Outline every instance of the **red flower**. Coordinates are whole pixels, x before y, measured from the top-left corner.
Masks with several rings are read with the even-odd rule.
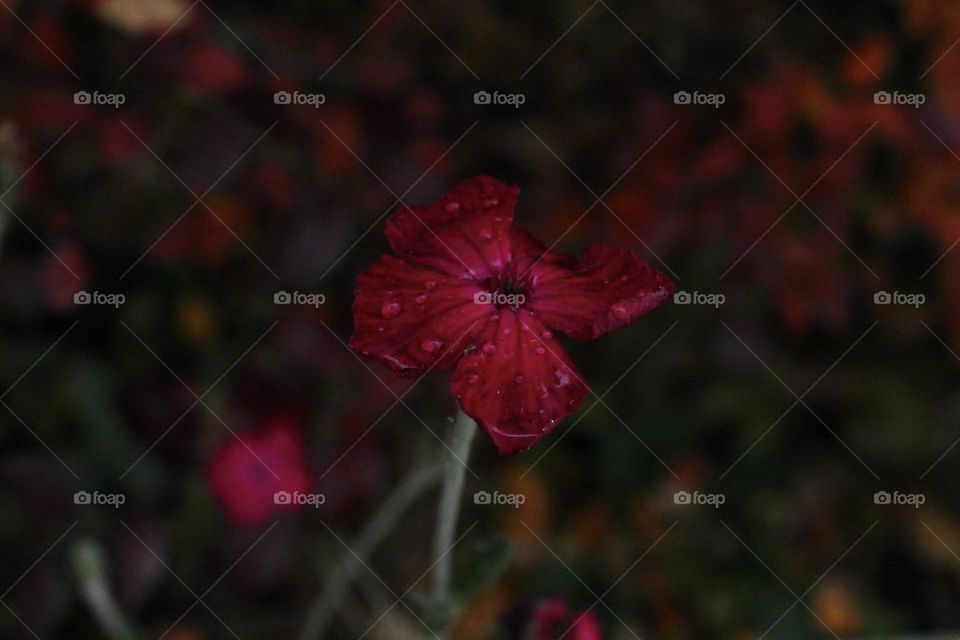
[[[546,249],[538,240],[512,226],[519,189],[486,176],[462,181],[431,206],[402,209],[386,222],[386,236],[397,257],[387,255],[359,277],[353,311],[356,328],[350,345],[360,353],[384,362],[400,375],[413,375],[458,364],[450,386],[464,411],[478,422],[503,454],[527,449],[578,408],[588,388],[551,331],[556,330],[581,340],[590,340],[625,326],[664,302],[674,290],[671,282],[631,252],[603,245],[590,245],[579,260]]]
[[[540,601],[531,605],[527,605],[508,616],[507,623],[514,632],[512,636],[524,640],[558,640],[562,638],[566,640],[603,640],[598,617],[592,610],[571,614],[566,604],[558,599]]]
[[[300,434],[287,421],[273,420],[252,433],[240,433],[239,438],[228,437],[214,453],[207,467],[207,480],[213,495],[217,498],[229,519],[239,524],[253,526],[261,524],[274,514],[284,510],[294,510],[300,507],[293,501],[274,500],[277,492],[304,493],[310,490],[310,482],[304,458],[304,445]]]

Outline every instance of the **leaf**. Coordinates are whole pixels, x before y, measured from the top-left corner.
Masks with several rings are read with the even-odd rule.
[[[461,602],[466,603],[477,594],[495,583],[507,568],[514,546],[512,542],[508,537],[500,535],[481,540],[472,548],[462,555],[454,580],[454,591]]]

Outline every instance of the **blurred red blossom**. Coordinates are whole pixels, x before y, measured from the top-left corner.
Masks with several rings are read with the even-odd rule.
[[[550,329],[587,341],[628,325],[664,302],[674,290],[671,282],[631,252],[600,244],[590,245],[579,260],[547,249],[534,237],[512,226],[519,188],[485,176],[462,181],[431,206],[402,209],[386,222],[386,235],[398,258],[385,254],[377,264],[359,276],[354,308],[355,332],[350,342],[354,349],[391,367],[397,374],[412,375],[457,364],[451,387],[463,410],[475,420],[504,454],[528,449],[578,408],[588,388]]]
[[[275,500],[277,492],[308,492],[311,485],[305,461],[305,449],[303,439],[292,424],[283,420],[271,420],[252,431],[239,434],[237,438],[229,437],[215,452],[207,465],[207,480],[211,490],[230,520],[240,525],[257,526],[279,512],[295,510],[301,507],[292,500],[284,502]]]
[[[508,624],[512,632],[511,636],[517,640],[559,640],[563,638],[571,640],[602,640],[602,635],[598,617],[592,610],[571,613],[566,603],[559,599],[550,599],[541,601],[508,615]]]
[[[40,272],[40,287],[49,307],[54,310],[62,312],[74,308],[74,294],[83,289],[88,280],[88,262],[81,248],[75,242],[64,242],[57,245],[53,251],[42,260]]]

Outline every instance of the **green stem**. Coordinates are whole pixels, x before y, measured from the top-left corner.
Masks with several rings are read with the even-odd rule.
[[[394,528],[406,510],[440,478],[440,464],[433,465],[418,467],[393,491],[361,530],[356,540],[351,546],[353,553],[345,553],[326,581],[323,589],[311,606],[298,640],[312,640],[322,637],[330,624],[334,613],[341,605],[356,571]]]
[[[450,442],[450,453],[445,464],[442,491],[438,511],[434,540],[433,555],[435,564],[434,571],[432,597],[434,605],[441,611],[446,611],[450,607],[452,575],[452,549],[458,519],[471,444],[477,429],[475,422],[462,411],[458,411]]]
[[[85,540],[76,545],[73,551],[74,568],[79,582],[81,596],[91,610],[106,638],[113,640],[134,640],[136,636],[115,599],[111,591],[107,577],[106,558],[102,547],[91,540]]]

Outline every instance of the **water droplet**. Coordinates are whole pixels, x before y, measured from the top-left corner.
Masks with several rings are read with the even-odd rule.
[[[496,345],[491,342],[487,342],[483,344],[482,349],[484,353],[489,355],[495,353],[497,349]]]
[[[495,197],[491,197],[485,199],[482,204],[484,208],[491,208],[497,206],[499,203],[499,199]]]
[[[452,213],[456,213],[460,208],[460,202],[456,200],[451,200],[445,203],[444,208],[447,212]]]
[[[435,339],[429,339],[424,339],[421,343],[421,348],[425,351],[431,353],[435,352],[442,346],[442,341]]]
[[[493,234],[491,230],[487,229],[482,229],[479,234],[480,239],[486,242],[490,242],[493,238]]]
[[[541,347],[536,347],[535,352],[539,355],[544,355],[546,352],[545,348]]]
[[[402,310],[401,306],[398,302],[394,301],[388,301],[383,304],[381,308],[381,315],[385,318],[391,318],[396,316],[400,314]]]
[[[426,294],[420,294],[415,297],[416,304],[422,304],[425,302],[427,298]]]
[[[518,383],[518,385],[522,383],[524,379],[524,377],[522,374],[518,374],[515,378],[514,380],[517,385]]]
[[[510,335],[512,333],[512,329],[510,327],[506,326],[501,329],[501,335],[506,336]]]
[[[543,331],[541,335],[545,339],[551,339],[553,336],[553,332],[548,329]]]
[[[479,379],[479,375],[474,373],[472,373],[468,375],[467,379],[467,383],[471,385],[475,384]]]
[[[437,283],[433,281],[428,281],[424,283],[424,287],[429,291],[432,291],[436,289],[437,285]]]
[[[611,311],[616,318],[621,319],[627,319],[630,315],[629,309],[625,305],[621,303],[617,303],[611,306]]]

